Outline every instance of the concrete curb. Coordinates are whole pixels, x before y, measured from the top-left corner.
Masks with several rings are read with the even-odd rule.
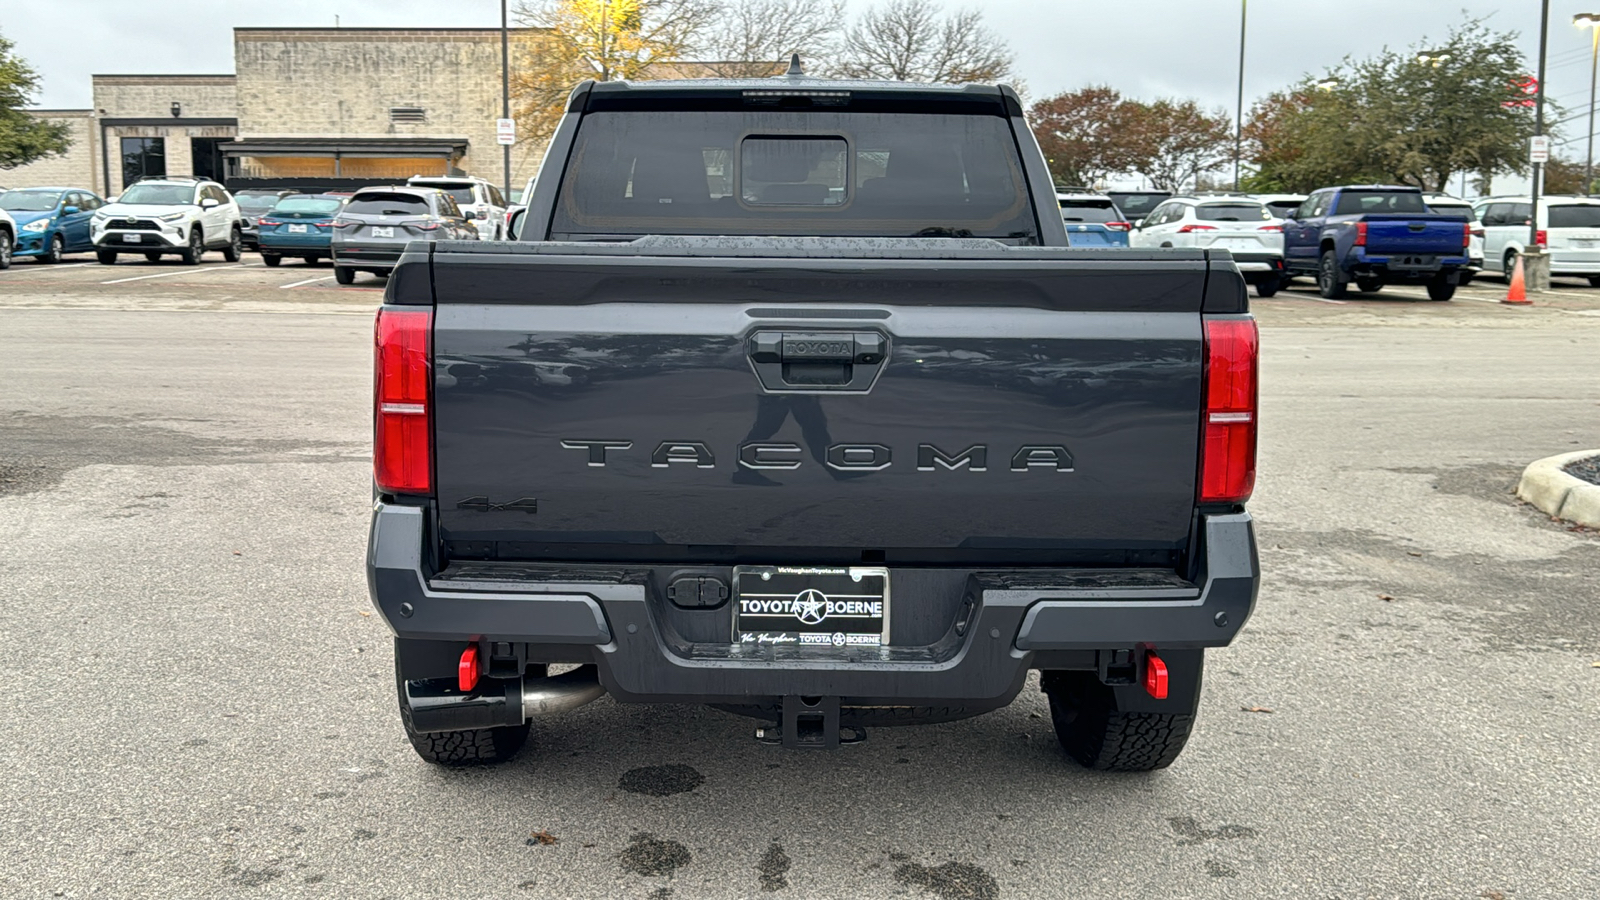
[[[1550,515],[1585,526],[1600,528],[1600,486],[1579,479],[1563,471],[1565,466],[1575,461],[1600,454],[1600,450],[1585,450],[1537,460],[1526,468],[1519,482],[1516,493],[1518,497]]]

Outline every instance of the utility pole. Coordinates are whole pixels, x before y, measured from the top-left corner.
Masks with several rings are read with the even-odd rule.
[[[1535,161],[1532,166],[1531,214],[1527,246],[1530,252],[1526,253],[1525,275],[1528,289],[1538,291],[1547,290],[1549,286],[1549,273],[1548,258],[1538,244],[1540,202],[1542,190],[1543,163]],[[1538,88],[1535,100],[1535,136],[1544,136],[1544,110],[1546,90],[1546,70],[1549,16],[1549,0],[1542,0],[1541,11],[1539,56],[1537,79]]]
[[[509,38],[507,0],[501,0],[502,76],[502,118],[511,119],[509,99]],[[512,145],[503,144],[503,170],[504,194],[508,203],[513,191],[511,169],[511,161]]]
[[[1247,0],[1241,0],[1241,11],[1238,80],[1236,110],[1235,151],[1233,188],[1236,192],[1240,190],[1240,172],[1242,153],[1242,119],[1244,92],[1244,76],[1246,41],[1247,9]]]
[[[1600,14],[1584,13],[1573,16],[1573,25],[1590,28],[1592,40],[1591,78],[1588,135],[1583,196],[1592,196],[1595,119],[1596,105],[1596,75],[1600,68]]]

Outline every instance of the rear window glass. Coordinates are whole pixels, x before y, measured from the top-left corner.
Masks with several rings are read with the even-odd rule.
[[[551,232],[566,237],[636,236],[646,234],[985,237],[1037,243],[1037,230],[1014,139],[1005,118],[978,115],[872,114],[824,111],[617,111],[585,115],[561,187]]]
[[[1419,193],[1392,191],[1345,191],[1340,193],[1335,215],[1415,213],[1427,213],[1428,209]]]
[[[435,188],[443,191],[448,194],[459,204],[471,205],[475,203],[473,185],[457,185],[448,183],[442,184],[431,184],[424,182],[415,182],[416,186]]]
[[[416,216],[429,214],[429,207],[426,200],[416,195],[403,193],[362,193],[353,198],[345,209],[346,213],[357,214],[386,216]]]
[[[1146,216],[1167,198],[1170,194],[1151,192],[1146,193],[1138,192],[1108,192],[1109,196],[1122,211],[1127,215],[1134,218]]]
[[[1109,200],[1062,200],[1060,203],[1063,221],[1074,223],[1101,223],[1121,221],[1119,213]]]
[[[1470,205],[1436,201],[1430,201],[1426,203],[1429,210],[1441,215],[1464,217],[1469,220],[1475,220],[1476,217],[1474,211]]]
[[[1278,218],[1284,218],[1297,211],[1304,201],[1294,201],[1271,201],[1264,204],[1273,217]]]
[[[1205,221],[1261,221],[1273,218],[1264,205],[1259,203],[1213,203],[1196,206],[1196,218]]]
[[[271,210],[279,201],[279,195],[274,194],[270,195],[236,195],[235,200],[242,210]]]
[[[1600,228],[1600,205],[1574,205],[1551,205],[1547,211],[1549,228]]]
[[[298,196],[285,198],[272,209],[274,213],[289,214],[331,215],[339,210],[342,204],[341,199],[318,197]]]

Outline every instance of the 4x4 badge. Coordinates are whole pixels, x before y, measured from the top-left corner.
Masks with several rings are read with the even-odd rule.
[[[537,498],[521,498],[513,501],[502,503],[491,502],[486,496],[475,496],[460,500],[456,505],[457,509],[487,512],[494,511],[519,511],[530,514],[537,513]]]

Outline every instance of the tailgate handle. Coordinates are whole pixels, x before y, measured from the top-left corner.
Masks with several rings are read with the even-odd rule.
[[[749,358],[764,388],[769,391],[864,391],[870,389],[887,356],[887,337],[880,332],[791,332],[763,331],[753,335],[749,342]]]
[[[1410,231],[1415,232],[1423,232],[1427,227],[1427,223],[1419,222],[1413,222],[1408,225]]]

